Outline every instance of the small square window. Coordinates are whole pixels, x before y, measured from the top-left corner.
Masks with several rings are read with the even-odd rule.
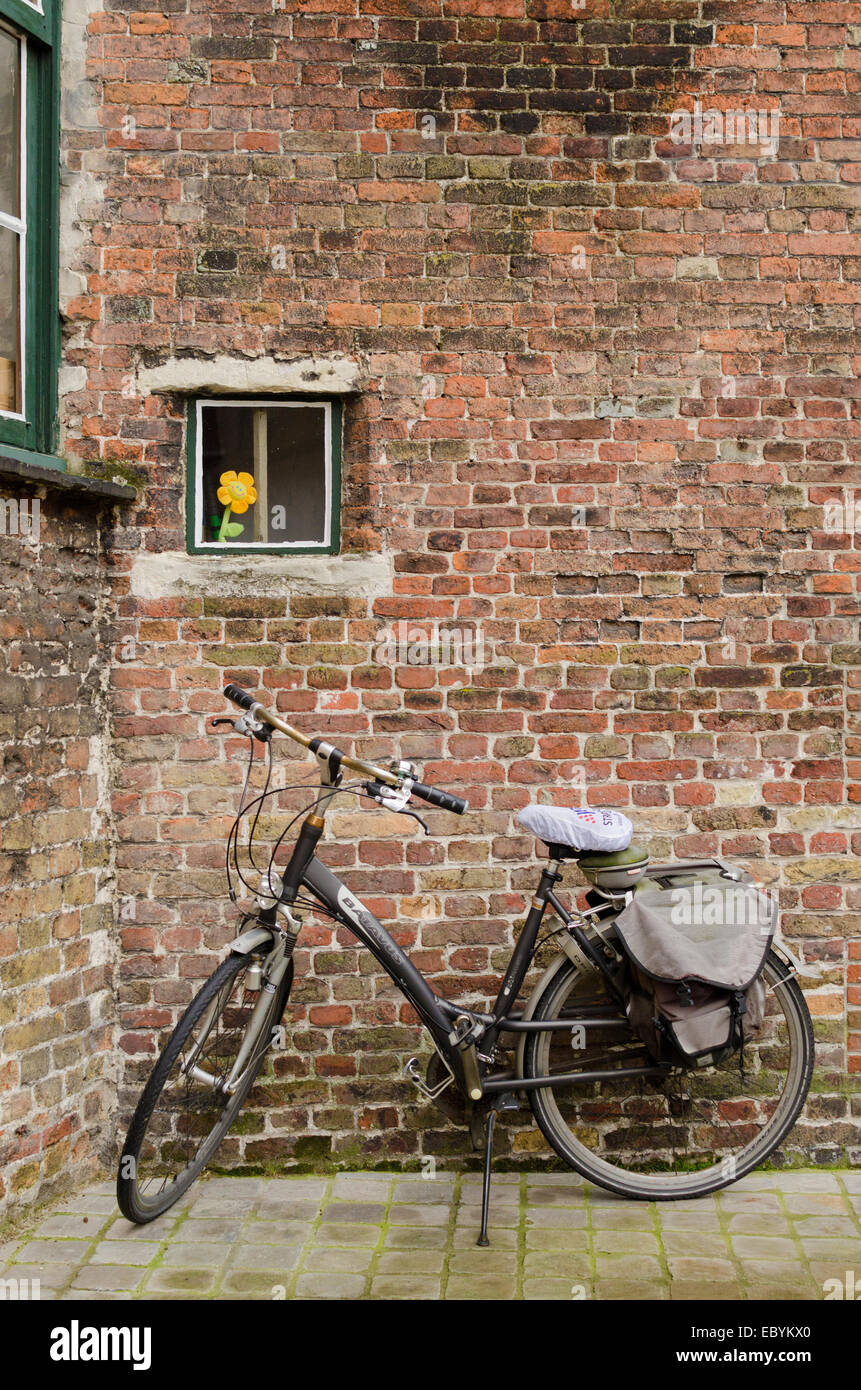
[[[341,403],[337,401],[245,399],[196,400],[189,420],[189,548],[192,552],[225,551],[308,553],[335,553],[339,548]]]

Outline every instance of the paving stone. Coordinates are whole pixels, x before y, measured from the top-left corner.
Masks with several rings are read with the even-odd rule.
[[[527,1202],[529,1206],[557,1205],[562,1206],[585,1206],[585,1190],[582,1184],[559,1185],[557,1179],[555,1185],[535,1186],[531,1177],[527,1183]]]
[[[393,1181],[397,1175],[392,1173],[374,1174],[364,1174],[340,1173],[335,1175],[332,1186],[332,1195],[352,1201],[360,1201],[367,1198],[377,1201],[384,1201]]]
[[[854,1262],[854,1267],[861,1269],[861,1238],[853,1240],[833,1239],[812,1239],[804,1236],[801,1240],[801,1245],[806,1257],[811,1261],[818,1260],[843,1259],[850,1262]]]
[[[42,1222],[36,1229],[36,1235],[41,1239],[54,1237],[83,1239],[89,1242],[96,1240],[105,1224],[104,1218],[90,1218],[86,1221],[83,1214],[71,1214],[57,1213]],[[122,1223],[131,1227],[131,1223]]]
[[[846,1238],[861,1241],[861,1233],[850,1217],[828,1216],[820,1214],[813,1216],[797,1217],[793,1223],[799,1236],[810,1238]]]
[[[737,1214],[729,1218],[727,1223],[729,1231],[733,1234],[788,1237],[792,1236],[789,1222],[782,1214],[753,1212],[753,1213]]]
[[[377,1274],[441,1274],[444,1261],[443,1251],[419,1250],[411,1251],[387,1251],[380,1255],[377,1266]]]
[[[182,1266],[189,1269],[217,1269],[227,1260],[231,1247],[227,1244],[222,1245],[209,1243],[176,1241],[168,1245],[163,1257],[163,1264],[170,1266]]]
[[[517,1271],[517,1252],[490,1247],[481,1248],[476,1246],[472,1249],[459,1250],[452,1253],[449,1265],[450,1273],[459,1275],[474,1274],[478,1275],[493,1274],[508,1274],[515,1278]]]
[[[500,1227],[490,1223],[488,1229],[488,1234],[492,1249],[516,1250],[518,1248],[519,1236],[517,1229]],[[477,1248],[477,1241],[480,1229],[480,1223],[470,1223],[454,1230],[452,1242],[453,1248],[458,1249]]]
[[[321,1201],[331,1186],[336,1183],[339,1175],[334,1178],[305,1176],[264,1179],[260,1194],[260,1205],[284,1201],[311,1200]]]
[[[251,1177],[247,1178],[219,1177],[215,1176],[206,1178],[197,1190],[207,1197],[217,1196],[229,1201],[242,1200],[252,1200],[261,1195],[265,1180]]]
[[[328,1300],[337,1299],[356,1299],[364,1293],[366,1281],[363,1275],[343,1273],[339,1274],[327,1273],[325,1274],[302,1274],[298,1280],[296,1287],[296,1296],[302,1298],[315,1298]]]
[[[720,1203],[726,1214],[744,1213],[748,1212],[757,1213],[764,1212],[781,1213],[782,1209],[779,1197],[773,1193],[737,1193],[724,1191],[719,1194]]]
[[[448,1280],[445,1293],[446,1300],[455,1300],[508,1301],[514,1299],[516,1292],[516,1278],[500,1274],[499,1275],[477,1276],[450,1275]]]
[[[388,1219],[390,1225],[427,1226],[447,1226],[451,1218],[451,1208],[447,1205],[438,1205],[392,1204],[389,1210]]]
[[[733,1251],[740,1258],[771,1260],[798,1260],[798,1248],[792,1239],[767,1236],[749,1236],[733,1235],[732,1240]]]
[[[586,1209],[547,1207],[549,1208],[527,1208],[526,1219],[526,1229],[559,1227],[572,1228],[586,1228],[588,1219]]]
[[[861,1265],[847,1266],[847,1262],[843,1259],[822,1260],[813,1258],[810,1262],[809,1267],[811,1276],[820,1289],[827,1280],[836,1279],[843,1285],[848,1271],[854,1270],[857,1285],[861,1285]]]
[[[454,1199],[454,1179],[434,1180],[424,1180],[396,1181],[393,1190],[393,1202],[400,1204],[442,1204],[451,1205]]]
[[[242,1218],[248,1216],[255,1207],[255,1200],[251,1197],[238,1195],[233,1197],[216,1194],[207,1194],[200,1197],[193,1207],[194,1215],[199,1218],[208,1217]]]
[[[498,1186],[495,1180],[491,1188],[490,1199],[490,1207],[505,1208],[519,1208],[521,1196],[520,1188]],[[480,1207],[482,1200],[482,1186],[475,1184],[464,1183],[461,1188],[460,1201],[462,1205]]]
[[[595,1285],[595,1298],[602,1301],[606,1300],[641,1301],[661,1301],[670,1298],[668,1285],[642,1281],[599,1278]]]
[[[716,1208],[712,1205],[703,1202],[696,1210],[683,1209],[681,1204],[673,1202],[661,1205],[659,1212],[660,1227],[664,1230],[674,1230],[696,1232],[714,1232],[720,1230],[720,1219]]]
[[[101,1241],[93,1251],[90,1257],[90,1264],[124,1264],[134,1266],[144,1266],[150,1263],[158,1253],[160,1246],[159,1242],[125,1241]]]
[[[67,1264],[81,1261],[90,1249],[92,1242],[72,1239],[60,1240],[48,1240],[34,1239],[21,1246],[17,1252],[13,1264],[23,1262],[34,1265]]]
[[[738,1301],[742,1296],[736,1284],[732,1283],[699,1282],[695,1280],[678,1280],[674,1279],[670,1286],[670,1300],[675,1301]]]
[[[743,1262],[745,1280],[751,1283],[767,1283],[782,1284],[803,1281],[812,1282],[812,1276],[808,1275],[806,1267],[798,1259],[785,1261],[750,1259]]]
[[[638,1231],[597,1230],[593,1232],[593,1248],[598,1253],[624,1253],[658,1255],[659,1251],[658,1241],[654,1235]]]
[[[99,1195],[91,1189],[75,1198],[68,1197],[59,1201],[57,1210],[62,1213],[80,1213],[92,1216],[107,1216],[116,1212],[116,1196]]]
[[[781,1283],[766,1280],[750,1283],[746,1290],[746,1298],[755,1301],[781,1301],[808,1300],[820,1297],[821,1293],[813,1281],[798,1278]]]
[[[172,1212],[143,1225],[137,1225],[119,1217],[108,1226],[101,1234],[101,1239],[129,1241],[161,1242],[169,1238],[178,1227],[179,1217]]]
[[[667,1257],[685,1257],[689,1255],[694,1247],[698,1256],[707,1257],[728,1258],[727,1241],[721,1233],[698,1233],[693,1240],[689,1232],[677,1231],[664,1231],[662,1238],[663,1245]]]
[[[381,1223],[385,1215],[385,1205],[381,1203],[364,1203],[332,1202],[325,1207],[322,1217],[322,1225],[337,1222],[354,1222],[367,1224],[372,1223],[377,1224]]]
[[[292,1271],[298,1263],[302,1246],[279,1245],[249,1246],[239,1246],[234,1252],[230,1266],[235,1269],[247,1269],[270,1270],[274,1273]]]
[[[176,1293],[182,1295],[189,1293],[205,1293],[212,1289],[214,1282],[214,1272],[210,1270],[170,1268],[162,1267],[154,1271],[147,1281],[145,1293],[156,1292]]]
[[[667,1258],[669,1270],[674,1281],[702,1283],[713,1280],[717,1282],[735,1282],[737,1278],[736,1266],[729,1260],[696,1256],[678,1257]]]
[[[523,1289],[524,1299],[531,1300],[587,1301],[592,1297],[593,1285],[582,1281],[578,1283],[563,1278],[524,1278]]]
[[[134,1291],[139,1288],[146,1272],[144,1269],[118,1265],[89,1265],[78,1271],[71,1283],[71,1289],[100,1290],[123,1290]]]
[[[241,1228],[241,1241],[255,1246],[277,1244],[302,1245],[311,1238],[313,1227],[311,1222],[263,1220],[251,1218]]]
[[[806,1192],[839,1193],[840,1187],[836,1173],[829,1172],[792,1171],[774,1174],[774,1186],[782,1192]]]
[[[254,1222],[296,1222],[310,1224],[314,1222],[326,1208],[326,1198],[315,1199],[308,1199],[272,1202],[262,1201],[257,1204],[253,1212],[243,1219]]]
[[[230,1270],[225,1275],[221,1284],[221,1294],[242,1298],[257,1298],[269,1301],[281,1301],[280,1296],[276,1299],[276,1291],[283,1290],[286,1298],[286,1285],[284,1280],[273,1279],[272,1274],[264,1271]]]
[[[0,1272],[0,1278],[18,1280],[19,1284],[26,1279],[31,1287],[34,1280],[39,1280],[41,1294],[47,1289],[60,1289],[72,1279],[78,1268],[77,1264],[34,1265],[23,1263],[9,1265]]]
[[[242,1231],[244,1239],[248,1230],[253,1230],[256,1224],[268,1225],[273,1223],[253,1223],[243,1228],[243,1224],[237,1219],[220,1220],[216,1218],[208,1218],[194,1219],[190,1218],[184,1222],[177,1234],[183,1243],[214,1243],[225,1244],[237,1241]]]
[[[587,1183],[578,1174],[559,1172],[530,1172],[526,1174],[527,1183],[529,1187],[547,1186],[569,1186],[591,1191],[599,1191],[591,1184]]]
[[[599,1254],[596,1258],[596,1272],[598,1280],[607,1279],[623,1279],[637,1282],[659,1280],[664,1276],[658,1259],[644,1255],[610,1254]]]
[[[842,1194],[786,1194],[784,1198],[784,1204],[788,1212],[793,1215],[814,1215],[818,1214],[829,1215],[838,1215],[846,1211],[846,1200]]]
[[[755,1172],[735,1181],[732,1185],[732,1192],[745,1191],[765,1191],[775,1189],[774,1174],[770,1172]]]
[[[388,1249],[403,1249],[408,1250],[431,1249],[440,1249],[445,1246],[447,1235],[445,1228],[439,1227],[390,1227],[385,1234],[384,1247]]]
[[[354,1223],[347,1223],[339,1224],[334,1223],[320,1227],[317,1234],[317,1243],[331,1245],[359,1245],[374,1246],[378,1243],[381,1233],[381,1227]]]
[[[91,1301],[101,1303],[107,1301],[131,1301],[134,1296],[131,1291],[111,1290],[96,1290],[71,1289],[59,1295],[52,1292],[49,1296],[60,1301],[67,1301],[84,1302]],[[43,1290],[42,1299],[45,1297]]]
[[[541,1252],[527,1252],[524,1263],[524,1276],[528,1278],[539,1277],[562,1277],[576,1281],[591,1281],[594,1275],[592,1262],[588,1254],[581,1252]]]
[[[630,1209],[620,1209],[600,1207],[594,1208],[591,1214],[593,1227],[597,1230],[654,1231],[654,1214],[650,1204],[638,1203]],[[584,1221],[586,1215],[584,1210]]]
[[[308,1253],[303,1264],[303,1272],[323,1272],[327,1271],[357,1273],[363,1273],[368,1270],[373,1259],[373,1250],[366,1247],[316,1247]],[[441,1269],[442,1263],[442,1254],[438,1258]]]
[[[855,1172],[841,1172],[839,1175],[839,1180],[842,1185],[849,1193],[861,1195],[861,1171]]]
[[[549,1250],[588,1250],[590,1246],[590,1233],[587,1229],[562,1227],[552,1227],[544,1229],[527,1229],[525,1239],[527,1249],[536,1251]]]
[[[441,1281],[439,1277],[415,1275],[380,1275],[373,1280],[371,1286],[371,1298],[399,1300],[439,1300]]]

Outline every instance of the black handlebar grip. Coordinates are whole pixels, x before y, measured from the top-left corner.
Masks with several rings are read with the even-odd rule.
[[[228,684],[223,691],[225,697],[237,706],[245,710],[250,710],[256,703],[250,694],[241,688],[234,684]]]
[[[428,803],[459,815],[463,814],[468,808],[468,803],[464,800],[432,786],[414,782],[411,787],[411,793],[417,795]]]

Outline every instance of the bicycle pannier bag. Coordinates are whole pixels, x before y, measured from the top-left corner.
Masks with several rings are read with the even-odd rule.
[[[714,1065],[738,1050],[742,1067],[744,1044],[762,1024],[766,990],[760,976],[777,922],[777,904],[756,889],[746,875],[733,882],[720,875],[708,875],[706,880],[661,888],[646,882],[615,921],[615,930],[627,957],[628,971],[626,1011],[632,1028],[658,1062],[687,1068]]]

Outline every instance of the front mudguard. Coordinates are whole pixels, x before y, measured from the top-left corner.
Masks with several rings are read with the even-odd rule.
[[[230,944],[230,953],[243,954],[248,954],[262,946],[272,946],[275,934],[273,930],[260,926],[256,926],[242,931]]]

